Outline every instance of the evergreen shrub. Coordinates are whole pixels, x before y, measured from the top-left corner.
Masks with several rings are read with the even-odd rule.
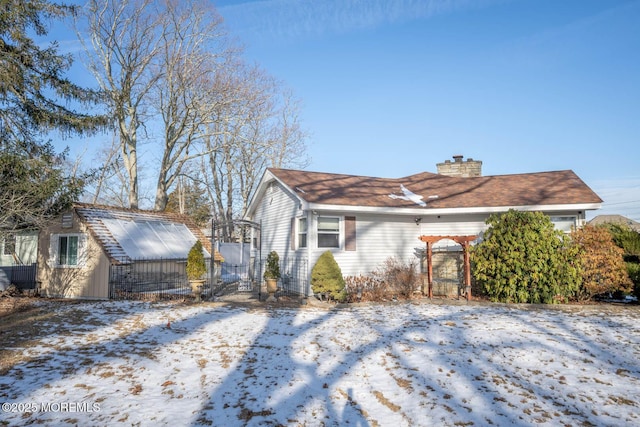
[[[524,212],[511,209],[507,213],[490,215],[486,223],[490,226],[484,234],[482,242],[471,248],[470,253],[475,280],[482,285],[487,295],[492,301],[510,303],[551,303],[566,302],[576,294],[580,284],[580,263],[577,257],[578,249],[563,232],[556,229],[548,216],[540,212]]]
[[[329,298],[340,302],[345,300],[347,295],[345,288],[345,282],[341,270],[334,257],[331,251],[326,251],[321,255],[312,269],[311,278],[311,284],[314,294],[326,295]]]
[[[202,243],[198,239],[195,243],[190,250],[188,254],[186,270],[187,278],[190,280],[198,280],[202,279],[206,272],[206,263],[205,261]]]

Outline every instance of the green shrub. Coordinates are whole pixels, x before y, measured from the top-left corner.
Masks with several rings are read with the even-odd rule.
[[[198,240],[191,248],[188,254],[186,269],[187,278],[190,280],[197,280],[202,279],[206,272],[206,265],[204,256],[202,243]]]
[[[627,271],[630,278],[633,283],[633,294],[640,300],[640,263],[632,262],[626,262]]]
[[[603,226],[609,230],[616,245],[624,250],[625,257],[636,257],[640,256],[640,233],[623,224],[604,224]]]
[[[266,260],[266,264],[265,271],[263,275],[263,279],[273,279],[278,280],[281,276],[279,262],[279,256],[276,251],[271,251],[268,255]]]
[[[604,226],[608,228],[611,233],[613,239],[617,246],[623,249],[624,253],[623,257],[626,262],[627,271],[630,279],[633,283],[633,294],[640,299],[640,233],[625,225],[619,224],[605,224]]]
[[[341,270],[334,257],[331,251],[326,251],[321,255],[312,269],[311,278],[311,284],[314,294],[320,294],[327,295],[328,297],[337,301],[344,301],[347,295],[345,289],[345,282]]]
[[[490,215],[486,223],[490,226],[485,233],[482,242],[471,248],[470,253],[475,280],[484,288],[486,294],[492,301],[511,303],[553,303],[564,302],[575,294],[580,283],[580,264],[576,260],[577,249],[571,243],[565,234],[555,229],[549,217],[540,212],[526,212],[510,210],[506,213]]]

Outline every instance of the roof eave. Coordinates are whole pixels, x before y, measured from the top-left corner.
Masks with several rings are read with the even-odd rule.
[[[253,218],[259,202],[265,194],[269,184],[273,181],[277,182],[285,188],[291,196],[297,199],[300,207],[307,204],[307,202],[285,183],[268,169],[267,169],[263,175],[255,193],[252,197],[245,213],[242,219],[249,220]]]
[[[533,205],[511,206],[480,207],[458,208],[431,208],[427,207],[415,208],[385,207],[373,207],[342,205],[337,205],[310,203],[305,203],[303,209],[310,210],[329,211],[358,212],[375,214],[432,215],[473,214],[487,214],[505,212],[511,209],[523,211],[540,211],[551,212],[596,210],[601,208],[601,203],[556,204],[552,205]]]

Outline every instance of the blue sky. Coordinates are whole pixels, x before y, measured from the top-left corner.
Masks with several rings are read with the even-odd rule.
[[[246,47],[246,59],[256,62],[291,88],[303,104],[302,118],[311,135],[309,170],[387,177],[400,177],[423,171],[435,171],[435,164],[458,154],[483,161],[483,174],[489,175],[572,169],[606,201],[600,214],[620,213],[640,221],[640,0],[276,0],[246,1],[214,0],[229,29]]]
[[[602,209],[589,215],[619,213],[640,222],[640,0],[213,0],[231,34],[246,46],[245,59],[258,64],[289,87],[302,102],[302,123],[310,135],[308,170],[396,178],[424,171],[436,172],[436,164],[459,154],[483,161],[483,175],[494,175],[572,169],[605,200]],[[78,42],[67,34],[59,38],[62,50],[78,51]],[[67,141],[74,153],[82,153],[82,146]],[[87,71],[74,74],[89,84]]]

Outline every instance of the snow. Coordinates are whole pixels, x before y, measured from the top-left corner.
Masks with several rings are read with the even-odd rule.
[[[410,201],[420,206],[425,207],[428,205],[422,200],[423,196],[418,195],[407,189],[404,185],[400,185],[400,189],[404,195],[400,196],[395,194],[390,194],[389,197],[393,199],[398,199]]]
[[[171,223],[160,221],[143,221],[125,220],[114,218],[102,218],[102,222],[119,244],[130,259],[153,258],[157,259],[162,258],[186,258],[190,249],[197,239],[185,224]]]
[[[193,233],[186,224],[170,220],[165,213],[131,211],[91,206],[76,208],[79,214],[84,218],[91,229],[112,257],[123,260],[130,259],[151,258],[155,259],[166,258],[186,258],[189,251],[198,238]],[[205,258],[210,256],[204,248]]]
[[[314,426],[318,425],[397,426],[512,425],[521,426],[590,425],[605,426],[640,425],[638,394],[640,387],[640,310],[636,307],[585,306],[538,307],[479,304],[440,304],[424,302],[378,305],[280,307],[276,305],[233,306],[222,303],[187,304],[138,302],[91,302],[71,304],[51,304],[48,315],[33,321],[39,336],[10,340],[0,335],[4,357],[12,350],[26,357],[0,377],[0,424],[193,426],[268,425]],[[25,413],[26,404],[38,410]]]

